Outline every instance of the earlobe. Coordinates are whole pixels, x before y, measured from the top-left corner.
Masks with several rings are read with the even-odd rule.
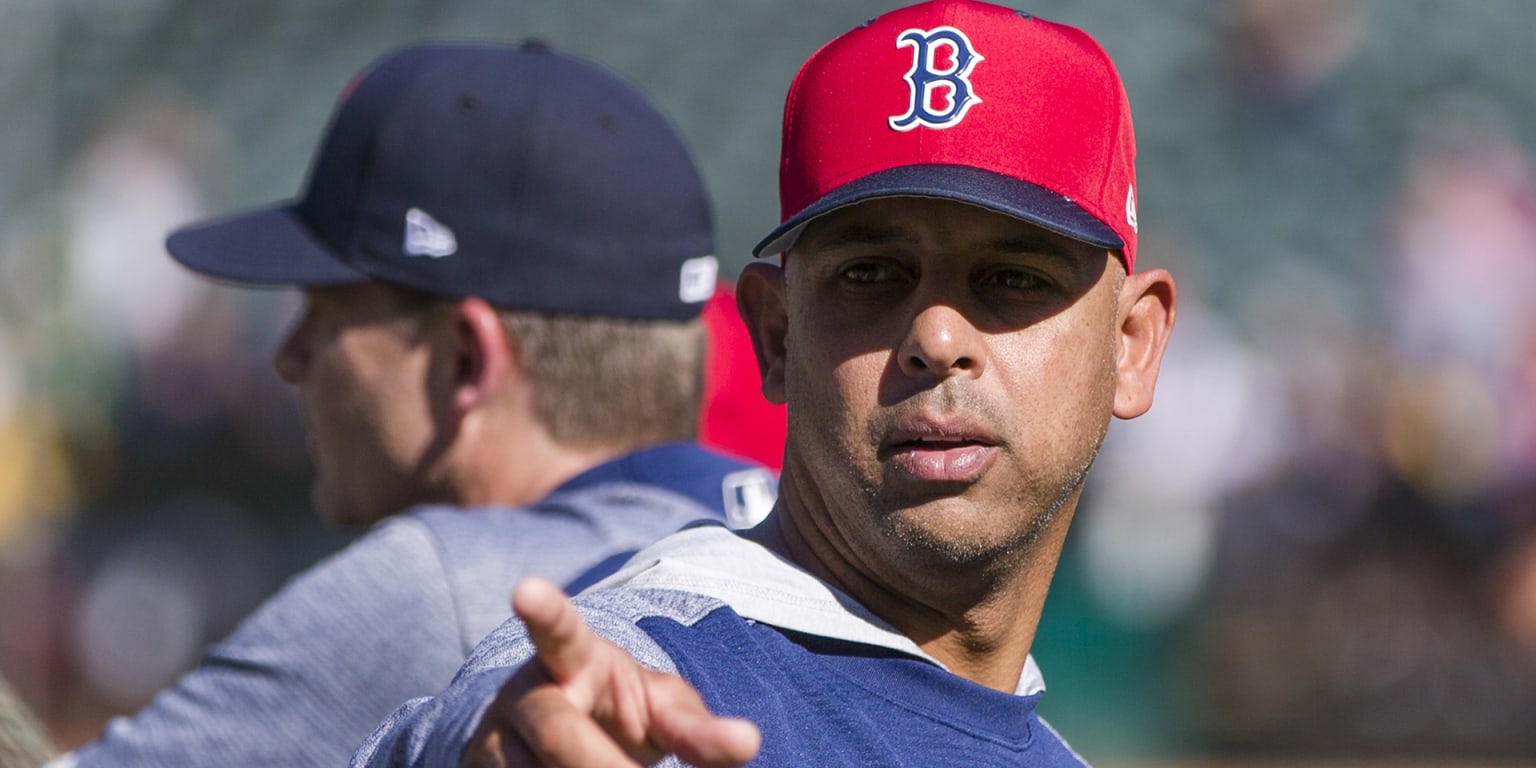
[[[738,309],[750,335],[762,379],[763,396],[771,403],[785,404],[785,359],[787,320],[785,297],[784,271],[780,267],[762,262],[754,262],[747,265],[739,277],[736,290]]]
[[[515,365],[515,356],[510,344],[508,335],[495,308],[478,298],[469,298],[458,301],[454,308],[454,324],[457,342],[452,381],[453,412],[461,417],[489,397],[502,382]]]
[[[1155,385],[1161,363],[1176,317],[1177,291],[1172,277],[1166,270],[1155,269],[1126,276],[1120,293],[1119,346],[1116,374],[1116,388],[1113,412],[1116,417],[1128,419],[1142,415],[1151,407]]]

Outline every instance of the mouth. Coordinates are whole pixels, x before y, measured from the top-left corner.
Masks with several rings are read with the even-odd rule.
[[[912,480],[930,483],[970,483],[980,479],[999,451],[999,446],[990,433],[976,425],[923,421],[898,428],[882,446],[879,454],[896,472]]]
[[[956,436],[938,435],[936,436],[921,436],[892,441],[890,445],[894,449],[900,449],[911,448],[918,449],[939,450],[970,445],[989,445],[993,444],[984,438],[960,435]]]

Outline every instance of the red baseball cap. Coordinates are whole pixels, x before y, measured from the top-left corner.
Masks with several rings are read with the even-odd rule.
[[[1133,268],[1137,238],[1133,127],[1127,97],[1114,65],[1102,48],[1082,30],[976,0],[932,0],[881,15],[826,44],[806,61],[790,87],[784,114],[780,176],[781,222],[753,251],[757,257],[786,252],[809,221],[835,209],[873,198],[897,196],[935,197],[969,203],[1024,220],[1068,237],[1121,252],[1128,270]]]

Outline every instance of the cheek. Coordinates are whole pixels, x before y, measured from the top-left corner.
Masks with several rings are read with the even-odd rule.
[[[802,449],[813,449],[825,459],[842,461],[858,452],[858,442],[866,432],[864,426],[878,407],[879,391],[883,367],[889,355],[878,352],[862,351],[855,341],[839,345],[789,343],[785,371],[785,386],[791,421],[795,423],[790,432],[791,436],[802,436]],[[829,341],[823,337],[816,341]]]
[[[424,375],[419,361],[396,345],[380,339],[356,338],[334,346],[316,368],[313,409],[328,412],[335,430],[362,444],[347,446],[348,450],[397,456],[413,452],[407,445],[417,441],[426,408],[423,390]]]
[[[1048,429],[1054,432],[1084,430],[1095,431],[1098,422],[1107,422],[1114,395],[1113,345],[1107,335],[1069,328],[1041,328],[1042,333],[1032,335],[1026,344],[1013,345],[996,353],[993,359],[1016,407],[1025,410],[1024,424],[1052,425]]]
[[[873,399],[880,382],[884,365],[889,356],[876,344],[849,333],[818,333],[813,330],[793,333],[788,337],[786,363],[786,387],[792,391],[797,390],[811,398],[798,400],[791,396],[791,402],[824,405],[830,402],[855,402],[861,399]],[[814,343],[802,343],[798,340],[813,340]]]
[[[1039,325],[1027,337],[1027,345],[1019,354],[1033,359],[1042,376],[1064,388],[1082,391],[1086,394],[1103,394],[1104,386],[1112,386],[1116,349],[1112,323],[1105,319],[1102,312],[1078,311],[1063,313]]]

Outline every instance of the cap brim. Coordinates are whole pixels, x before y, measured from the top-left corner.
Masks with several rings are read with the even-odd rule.
[[[1111,249],[1125,248],[1124,240],[1108,226],[1068,199],[1040,186],[990,171],[962,165],[912,165],[877,172],[836,188],[776,228],[753,249],[755,257],[781,253],[789,249],[810,221],[837,209],[872,199],[888,197],[928,197],[972,204],[1026,221],[1071,239]]]
[[[369,276],[342,263],[310,231],[298,218],[291,205],[280,205],[208,220],[175,231],[167,238],[166,247],[174,259],[188,268],[214,278],[247,284],[271,286],[313,286],[357,283],[369,280]]]

